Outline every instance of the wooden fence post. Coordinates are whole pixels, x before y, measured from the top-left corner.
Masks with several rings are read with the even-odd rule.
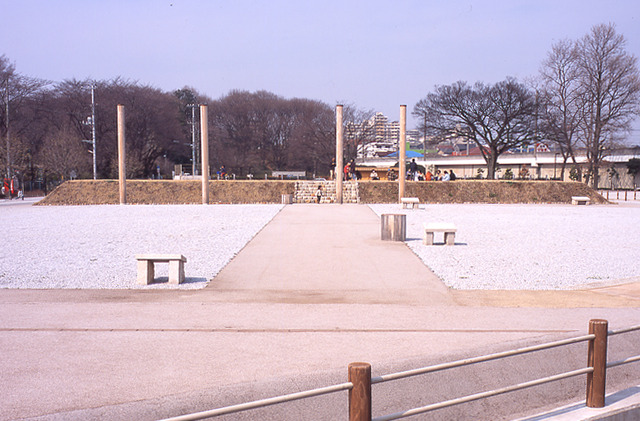
[[[348,370],[348,378],[349,382],[353,383],[353,387],[349,392],[349,421],[371,421],[372,417],[371,388],[371,365],[368,363],[359,362],[349,363]]]
[[[605,406],[605,392],[606,376],[607,354],[608,328],[608,321],[599,319],[592,319],[589,323],[589,334],[594,334],[595,338],[589,341],[588,350],[588,366],[593,367],[594,371],[587,374],[587,388],[586,407],[600,408]]]

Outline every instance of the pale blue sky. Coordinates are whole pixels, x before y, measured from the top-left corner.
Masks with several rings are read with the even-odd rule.
[[[72,78],[108,79],[119,76],[151,85],[167,91],[190,86],[215,99],[234,89],[267,90],[285,97],[301,97],[321,100],[333,105],[338,102],[352,103],[361,108],[382,111],[392,119],[398,119],[400,103],[408,105],[409,110],[437,84],[449,84],[458,80],[495,82],[511,75],[521,80],[537,74],[539,66],[554,42],[564,38],[576,39],[586,34],[594,24],[613,22],[628,41],[628,51],[640,57],[640,4],[637,0],[599,1],[586,0],[402,1],[209,0],[0,0],[0,53],[9,57],[20,73],[55,81]],[[640,144],[640,132],[631,140]]]

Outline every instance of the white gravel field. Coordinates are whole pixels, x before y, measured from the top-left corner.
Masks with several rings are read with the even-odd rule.
[[[185,289],[202,288],[282,209],[282,205],[127,205],[39,207],[13,201],[0,203],[0,214],[3,225],[4,248],[0,258],[0,288],[176,288]],[[581,206],[561,205],[421,205],[421,210],[402,210],[399,205],[370,205],[375,213],[405,213],[407,217],[407,245],[449,286],[456,289],[491,289],[532,290],[572,289],[635,281],[640,281],[640,206],[604,205]],[[135,255],[142,253],[180,253],[187,257],[186,282],[176,287],[163,282],[147,286],[137,286]],[[422,242],[422,224],[429,221],[452,222],[458,227],[455,246],[425,246]],[[156,276],[166,278],[168,269],[166,265],[156,265]],[[436,243],[444,240],[436,234]]]
[[[461,289],[512,290],[565,290],[601,286],[640,280],[640,206],[612,205],[575,206],[569,205],[511,205],[465,204],[422,205],[420,210],[402,210],[399,205],[370,205],[378,215],[389,213],[403,213],[407,215],[407,244],[450,288]],[[435,246],[425,246],[421,240],[424,236],[422,225],[426,222],[450,222],[457,226],[455,246],[437,245],[443,242],[442,233],[436,233]]]
[[[0,207],[4,242],[3,252],[0,256],[0,288],[86,288],[101,289],[124,288],[178,288],[185,289],[202,288],[281,210],[282,205],[199,205],[59,206],[31,206],[13,201]],[[187,257],[184,284],[174,286],[163,282],[146,286],[136,284],[136,261],[134,255],[143,253],[178,253]],[[168,264],[156,264],[156,276],[167,279]]]

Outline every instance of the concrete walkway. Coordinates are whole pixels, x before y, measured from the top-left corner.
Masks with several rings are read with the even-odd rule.
[[[619,294],[584,291],[580,298],[564,306],[561,299],[528,293],[504,293],[494,301],[490,292],[466,293],[448,291],[403,243],[381,242],[379,220],[368,207],[360,205],[294,205],[285,207],[203,291],[75,290],[0,290],[0,389],[2,393],[0,419],[123,419],[152,420],[346,381],[348,363],[361,360],[372,363],[374,376],[434,363],[584,334],[590,318],[606,318],[613,329],[640,324],[640,294],[636,285],[629,285]],[[586,360],[585,346],[547,353],[541,362],[538,357],[421,378],[375,387],[374,415],[381,415],[427,403],[527,380]],[[583,393],[583,379],[563,384],[560,393],[556,386],[457,407],[426,419],[508,419],[533,413],[531,408],[552,409],[560,402],[574,402]],[[224,419],[346,419],[345,393],[236,415]],[[610,375],[612,389],[636,385],[640,370],[631,367]],[[618,342],[611,358],[620,353],[637,354],[637,335]],[[592,308],[601,299],[609,306]]]
[[[400,304],[407,305],[427,304],[436,306],[453,304],[447,289],[433,273],[401,242],[384,242],[380,240],[380,220],[368,207],[356,205],[297,205],[285,207],[239,255],[222,270],[207,289],[214,290],[217,295],[224,293],[227,300],[243,300],[308,304],[317,303]]]

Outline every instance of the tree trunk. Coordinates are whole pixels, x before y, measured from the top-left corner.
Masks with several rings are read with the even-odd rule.
[[[491,180],[495,179],[495,176],[497,164],[497,154],[493,153],[492,154],[486,157],[485,159],[487,163],[487,179],[491,179]]]

